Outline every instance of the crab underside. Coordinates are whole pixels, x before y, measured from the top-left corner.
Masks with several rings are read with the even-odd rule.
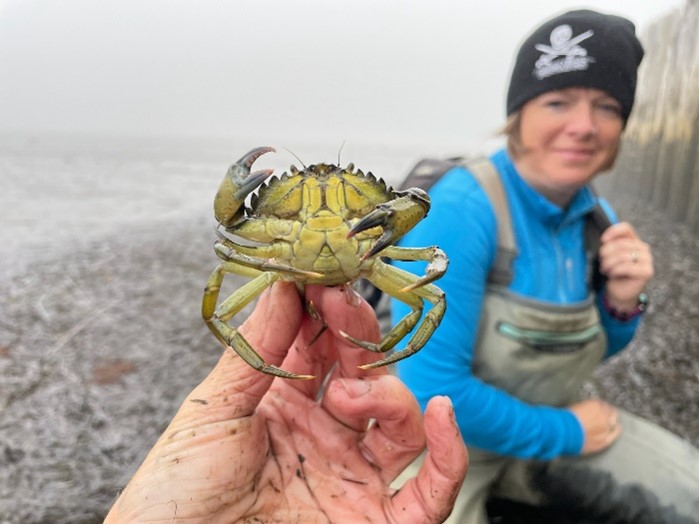
[[[392,245],[423,218],[429,210],[429,196],[418,187],[396,192],[370,173],[364,174],[350,163],[345,169],[329,164],[318,164],[299,170],[293,166],[279,178],[268,179],[273,170],[251,171],[252,164],[262,155],[275,150],[269,147],[259,147],[250,151],[228,169],[214,201],[214,212],[219,225],[219,239],[213,247],[221,261],[208,280],[203,298],[202,313],[207,326],[224,346],[229,346],[252,367],[265,373],[287,378],[314,378],[308,375],[295,374],[266,363],[237,329],[229,324],[230,319],[277,280],[295,281],[300,287],[306,284],[340,285],[364,278],[389,295],[409,305],[412,310],[376,344],[344,335],[349,341],[368,350],[383,353],[390,351],[419,323],[405,348],[362,368],[373,368],[393,363],[413,354],[422,348],[439,324],[446,308],[445,294],[431,282],[444,275],[449,260],[438,247],[413,248]],[[220,289],[225,275],[230,273],[253,278],[219,303]],[[428,262],[424,275],[419,277],[389,265],[381,258]],[[425,301],[433,305],[420,323]],[[245,244],[233,237],[245,239]],[[244,203],[251,194],[249,205]]]

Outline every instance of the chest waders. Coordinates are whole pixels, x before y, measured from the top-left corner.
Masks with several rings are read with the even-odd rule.
[[[507,289],[513,278],[513,264],[517,251],[507,199],[498,173],[489,161],[480,161],[468,166],[486,192],[495,210],[498,230],[498,245],[496,258],[489,274],[479,330],[473,358],[472,371],[476,377],[528,403],[565,406],[576,401],[584,382],[603,358],[608,343],[600,322],[593,292],[584,303],[572,305],[556,305],[517,295]],[[588,248],[590,260],[597,246],[596,242],[593,248]]]
[[[525,460],[502,456],[469,446],[470,467],[449,523],[487,523],[485,501],[492,495],[528,504],[566,508],[588,497],[589,509],[579,509],[587,518],[599,510],[599,523],[612,507],[626,517],[618,521],[633,522],[631,515],[639,510],[672,516],[676,510],[685,515],[699,515],[699,453],[672,434],[631,414],[622,412],[619,419],[625,432],[610,449],[591,457],[563,458],[548,462]],[[532,405],[567,406],[580,400],[581,389],[603,357],[607,346],[606,335],[601,325],[593,291],[585,302],[572,305],[551,304],[514,294],[507,289],[513,277],[513,264],[517,251],[508,205],[500,177],[492,163],[485,160],[469,163],[467,167],[483,187],[494,208],[498,226],[498,248],[496,259],[489,275],[472,365],[472,373],[481,380]],[[586,247],[589,262],[593,261],[598,248],[600,231],[596,231],[591,220],[586,227]],[[675,522],[670,518],[662,517],[652,522]],[[605,495],[609,501],[608,507],[603,507]],[[599,278],[591,275],[590,282]]]

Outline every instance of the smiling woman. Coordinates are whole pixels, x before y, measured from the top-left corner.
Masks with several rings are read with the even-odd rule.
[[[622,132],[634,103],[637,70],[644,53],[633,24],[623,17],[579,9],[556,16],[542,24],[524,41],[517,56],[506,97],[508,148],[492,153],[488,161],[453,167],[429,190],[433,205],[428,216],[406,236],[401,245],[438,244],[450,258],[450,268],[440,281],[449,305],[441,324],[419,354],[398,364],[398,373],[423,405],[434,395],[450,395],[470,457],[470,469],[449,522],[487,523],[485,504],[490,495],[537,505],[567,504],[596,492],[574,481],[590,474],[597,486],[606,477],[605,492],[614,494],[616,514],[625,515],[624,497],[616,495],[630,490],[648,495],[649,508],[665,505],[687,515],[699,501],[692,476],[678,473],[678,439],[598,398],[584,398],[581,388],[601,361],[623,350],[633,338],[648,303],[644,291],[654,272],[652,251],[629,223],[619,222],[606,201],[599,198],[588,184],[615,161]],[[394,323],[407,311],[397,300],[392,301]],[[561,478],[567,477],[571,494],[560,498]],[[649,454],[655,459],[652,474],[645,470]],[[396,263],[399,268],[412,271],[408,264]],[[586,517],[588,508],[575,508]],[[560,475],[570,468],[577,473]]]
[[[610,16],[601,26],[585,25],[590,12],[580,11],[547,22],[531,34],[520,48],[513,70],[507,97],[507,115],[518,114],[516,132],[509,135],[510,151],[519,173],[529,184],[558,205],[565,207],[580,188],[591,181],[593,177],[612,166],[618,153],[620,137],[634,102],[638,67],[643,56],[641,44],[635,36],[633,24],[624,18]]]
[[[553,202],[562,207],[566,207],[580,187],[588,183],[600,172],[611,168],[617,155],[623,125],[620,102],[600,89],[572,87],[542,94],[525,104],[521,110],[518,151],[514,156],[515,163],[522,177],[534,188]]]

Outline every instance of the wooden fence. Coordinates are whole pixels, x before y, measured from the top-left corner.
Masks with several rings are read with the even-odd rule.
[[[600,188],[611,193],[622,193],[664,212],[674,219],[688,225],[695,233],[699,233],[699,0],[686,0],[685,5],[652,25],[641,37],[646,53],[639,72],[639,83],[634,111],[628,123],[620,156],[611,178],[606,176]]]

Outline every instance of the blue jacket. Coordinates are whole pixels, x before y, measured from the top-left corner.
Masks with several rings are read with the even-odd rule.
[[[550,459],[559,455],[579,455],[583,444],[583,431],[575,416],[567,409],[530,405],[480,380],[471,374],[471,364],[488,273],[496,254],[496,220],[490,201],[478,183],[463,167],[450,169],[430,191],[432,207],[427,217],[403,238],[402,246],[422,246],[437,245],[445,251],[450,261],[446,275],[435,283],[446,293],[448,307],[442,323],[424,348],[416,354],[398,363],[398,374],[415,395],[423,409],[434,395],[446,395],[451,398],[463,437],[468,444],[500,454],[525,458]],[[585,216],[595,205],[597,198],[588,188],[581,189],[565,211],[538,193],[521,178],[507,153],[502,149],[491,157],[502,177],[509,204],[519,254],[514,263],[514,278],[509,287],[514,293],[556,304],[574,304],[584,300],[589,294],[584,239]],[[638,317],[628,322],[621,322],[611,318],[598,301],[602,323],[608,338],[607,357],[620,351],[632,338],[638,324]],[[392,300],[393,324],[410,311],[405,304]],[[425,265],[413,262],[395,262],[398,267],[420,275]],[[606,203],[601,201],[612,221],[617,220]]]

